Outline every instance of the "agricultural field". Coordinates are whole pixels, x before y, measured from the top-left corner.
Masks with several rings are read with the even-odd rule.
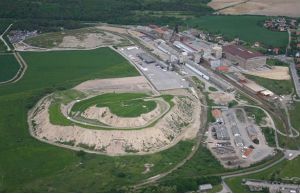
[[[19,70],[20,66],[16,59],[15,59],[14,55],[10,54],[6,54],[4,55],[0,55],[0,82],[4,82],[9,80],[13,78]]]
[[[234,192],[248,192],[250,191],[246,187],[241,184],[243,179],[247,178],[249,179],[253,179],[274,180],[280,180],[278,179],[286,180],[290,180],[294,177],[299,177],[300,172],[298,167],[300,163],[300,157],[290,161],[285,160],[269,169],[255,174],[244,176],[234,178],[230,178],[226,180],[225,180],[228,185],[232,190]]]
[[[267,46],[280,47],[285,47],[288,43],[288,34],[285,32],[276,32],[270,31],[262,27],[259,23],[265,20],[267,17],[259,16],[200,16],[199,18],[187,20],[187,24],[194,27],[210,32],[219,34],[223,34],[225,38],[229,39],[233,39],[238,37],[243,40],[252,44],[257,41],[262,43]]]
[[[215,9],[216,11],[217,9],[219,13],[225,14],[240,15],[248,14],[246,15],[257,15],[278,16],[299,17],[300,15],[299,11],[298,10],[300,9],[300,5],[298,0],[287,0],[283,1],[279,0],[263,0],[265,1],[257,0],[212,0],[208,5]]]
[[[293,84],[292,80],[276,80],[264,78],[259,77],[250,75],[244,74],[247,78],[254,81],[258,84],[271,91],[278,95],[288,95],[292,93],[293,91]]]
[[[193,146],[193,142],[187,141],[183,141],[171,148],[160,153],[143,156],[135,156],[113,157],[91,154],[80,151],[73,151],[61,148],[40,142],[31,137],[28,130],[27,117],[27,111],[34,106],[39,99],[46,94],[58,89],[62,90],[67,89],[86,80],[97,78],[132,76],[138,75],[137,71],[126,61],[120,56],[108,48],[104,48],[91,51],[81,51],[71,52],[67,51],[55,52],[42,52],[38,53],[30,52],[25,52],[21,54],[28,64],[27,74],[18,82],[12,85],[0,87],[0,136],[3,141],[0,141],[0,177],[0,192],[38,192],[42,191],[55,192],[91,192],[100,191],[105,192],[122,191],[126,190],[126,186],[131,185],[139,181],[171,168],[188,154]],[[146,163],[151,163],[153,166],[148,173],[144,173]]]
[[[11,20],[5,19],[1,19],[0,17],[0,34],[2,34],[12,22]]]

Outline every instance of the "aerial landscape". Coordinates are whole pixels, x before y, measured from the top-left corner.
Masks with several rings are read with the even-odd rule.
[[[71,0],[0,0],[0,193],[91,193],[263,193],[300,193],[300,0],[294,0]]]

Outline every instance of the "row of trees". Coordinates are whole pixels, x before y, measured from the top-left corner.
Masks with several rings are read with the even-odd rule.
[[[165,0],[111,0],[38,0],[40,1],[32,0],[0,0],[0,18],[30,19],[72,20],[93,21],[99,21],[111,23],[133,23],[142,21],[146,18],[137,19],[138,14],[136,11],[182,11],[197,15],[202,14],[207,14],[212,12],[212,9],[206,5],[209,0]]]

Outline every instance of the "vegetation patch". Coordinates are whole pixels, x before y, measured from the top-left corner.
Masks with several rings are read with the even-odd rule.
[[[267,61],[267,65],[274,66],[280,66],[289,67],[289,64],[288,64],[277,59],[268,58]]]
[[[275,134],[275,130],[269,127],[263,127],[261,128],[267,142],[269,146],[274,147],[276,146]]]
[[[112,113],[118,116],[123,117],[137,117],[141,115],[142,114],[147,113],[155,109],[156,107],[156,102],[152,100],[147,100],[143,99],[146,97],[150,97],[145,94],[135,93],[109,93],[98,96],[85,100],[79,102],[75,104],[72,108],[72,112],[83,112],[88,108],[95,105],[98,107],[108,107]]]
[[[293,91],[293,85],[292,80],[276,80],[264,78],[259,77],[250,75],[244,74],[247,78],[254,81],[258,84],[266,88],[266,89],[270,90],[278,95],[287,95],[292,93]]]
[[[0,55],[0,82],[2,82],[7,81],[13,78],[17,73],[20,67],[19,63],[17,61],[14,56],[15,55],[9,54],[5,55]]]
[[[290,161],[286,160],[283,161],[269,169],[266,170],[255,174],[244,176],[226,179],[226,182],[233,192],[238,193],[249,192],[248,188],[244,185],[242,183],[243,179],[258,179],[276,181],[281,181],[289,183],[294,182],[291,178],[294,177],[299,177],[300,172],[298,167],[297,169],[298,164],[299,166],[300,160],[300,156],[295,159]]]
[[[252,44],[257,41],[262,43],[267,46],[281,47],[285,47],[288,43],[288,34],[285,32],[276,32],[270,31],[258,24],[264,21],[267,18],[263,16],[227,16],[222,15],[218,16],[201,16],[198,18],[189,20],[186,22],[190,25],[206,31],[218,34],[222,34],[227,39],[231,40],[238,37],[243,40]]]
[[[255,121],[257,125],[260,125],[264,118],[266,118],[266,115],[264,111],[258,108],[252,107],[245,107],[244,110],[245,110],[248,117],[250,117],[254,118]]]
[[[292,105],[290,110],[289,113],[291,121],[293,127],[297,129],[299,132],[300,130],[300,121],[299,117],[300,113],[300,102],[294,102],[294,104]]]

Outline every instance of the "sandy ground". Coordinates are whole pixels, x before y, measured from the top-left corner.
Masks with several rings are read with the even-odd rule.
[[[99,26],[96,28],[103,30],[105,30],[118,33],[123,34],[128,34],[127,30],[128,29],[124,28],[109,26]]]
[[[60,48],[93,48],[101,46],[105,46],[116,45],[121,43],[123,39],[120,37],[110,33],[104,32],[103,34],[99,33],[89,33],[83,34],[84,38],[79,38],[75,36],[65,36],[63,39],[62,43],[61,43],[57,46]]]
[[[141,76],[136,76],[134,77],[121,78],[105,79],[100,79],[90,80],[82,83],[76,86],[74,89],[87,93],[91,93],[95,92],[97,93],[101,92],[105,93],[112,92],[137,92],[154,93],[154,92],[148,81],[145,77]]]
[[[54,125],[50,123],[48,109],[51,103],[52,97],[48,97],[41,100],[31,112],[29,116],[29,120],[32,125],[32,134],[39,139],[52,143],[72,146],[77,148],[80,147],[86,149],[91,150],[110,155],[139,154],[154,153],[168,148],[174,145],[183,139],[191,139],[195,138],[200,126],[200,117],[201,111],[200,106],[200,102],[193,97],[188,91],[181,93],[186,95],[176,96],[173,100],[175,104],[165,116],[159,119],[157,123],[153,126],[137,130],[95,130],[84,128],[80,126],[64,126]],[[75,89],[85,92],[96,92],[116,90],[117,91],[124,91],[128,88],[131,93],[134,89],[141,90],[146,90],[137,85],[142,84],[149,90],[150,86],[145,85],[147,81],[142,77],[135,77],[133,78],[124,78],[100,80],[94,80],[85,82],[75,87]],[[123,79],[128,79],[126,84],[119,82]]]
[[[209,94],[209,98],[214,101],[215,104],[226,105],[233,100],[234,100],[234,94],[227,93],[223,92],[213,92]]]
[[[221,10],[220,12],[224,14],[240,15],[241,14],[261,15],[276,16],[281,16],[300,17],[300,1],[298,0],[251,0],[245,3],[239,4],[243,0],[213,0],[213,1],[208,4],[212,7],[212,8],[217,9],[223,8],[232,5],[237,4],[239,5],[231,7]]]
[[[269,70],[265,70],[259,71],[258,70],[252,71],[245,71],[244,73],[251,75],[257,76],[259,77],[271,79],[278,80],[290,80],[291,78],[289,73],[289,69],[288,67],[276,66],[275,67]]]
[[[232,6],[245,1],[246,0],[212,0],[212,1],[208,3],[208,7],[209,6],[216,10],[224,8],[230,6]]]

